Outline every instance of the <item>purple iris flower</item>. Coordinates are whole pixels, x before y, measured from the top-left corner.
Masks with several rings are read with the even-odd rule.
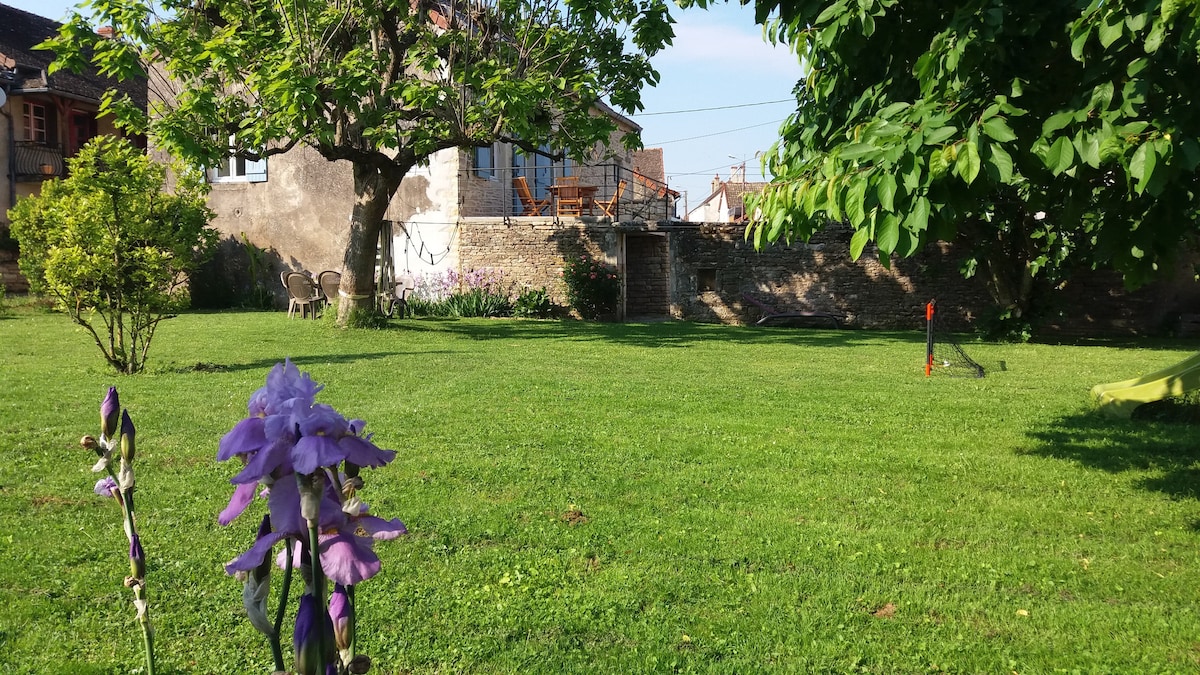
[[[119,416],[120,410],[118,393],[115,387],[109,387],[106,395],[102,402],[100,410],[101,424],[101,433],[104,438],[109,440],[113,439],[118,430]]]
[[[371,440],[371,434],[361,435],[366,423],[361,420],[353,420],[349,425],[347,432],[338,441],[339,448],[343,452],[346,461],[361,467],[380,467],[393,460],[396,453],[392,451],[379,449]]]
[[[115,498],[117,495],[115,491],[119,489],[116,480],[110,476],[106,476],[95,483],[94,491],[97,495],[105,497],[111,497]]]
[[[297,424],[301,435],[291,452],[292,465],[295,471],[302,474],[310,474],[324,466],[333,466],[345,459],[345,454],[338,441],[347,431],[349,426],[346,420],[330,406],[323,404],[317,404],[312,406]]]

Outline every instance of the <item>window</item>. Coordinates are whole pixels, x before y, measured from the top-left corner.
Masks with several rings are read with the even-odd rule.
[[[48,118],[46,106],[37,103],[25,102],[23,106],[23,116],[24,140],[41,143],[49,142],[48,131]]]
[[[714,268],[699,268],[697,271],[697,286],[699,292],[710,292],[718,290],[717,270]]]
[[[263,158],[259,160],[250,160],[238,157],[231,151],[230,155],[222,160],[218,166],[209,168],[208,173],[209,181],[213,183],[236,182],[265,182],[267,178],[267,159]],[[230,140],[231,147],[235,144],[235,139],[231,135]]]
[[[531,156],[519,147],[513,147],[512,165],[513,177],[525,177],[533,197],[538,200],[545,199],[549,193],[548,187],[556,182],[557,176],[569,176],[573,174],[575,164],[568,158],[557,164],[550,155],[553,151],[547,146],[543,145]],[[514,190],[513,197],[514,212],[521,213],[521,207],[518,196]]]
[[[492,179],[495,178],[495,155],[493,146],[480,146],[473,148],[473,160],[472,167],[475,177]]]

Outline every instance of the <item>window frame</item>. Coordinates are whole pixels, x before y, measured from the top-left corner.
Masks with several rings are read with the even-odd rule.
[[[492,180],[496,180],[496,166],[495,162],[496,152],[495,144],[486,146],[475,146],[472,150],[472,175],[478,178]]]
[[[205,172],[209,184],[232,183],[249,183],[268,182],[268,169],[266,156],[256,161],[237,157],[234,150],[235,144],[235,137],[231,135],[229,139],[230,153],[216,166],[207,168]]]
[[[24,141],[46,145],[50,142],[50,138],[48,106],[43,103],[31,101],[24,101],[22,108],[22,133]],[[41,120],[41,128],[37,129],[36,120]],[[35,114],[35,109],[42,111],[39,116]],[[35,137],[40,132],[40,138]]]

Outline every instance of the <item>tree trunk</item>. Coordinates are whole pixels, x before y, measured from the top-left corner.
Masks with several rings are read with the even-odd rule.
[[[344,256],[338,304],[337,324],[344,327],[356,316],[378,311],[378,298],[375,274],[379,235],[389,202],[397,189],[405,172],[390,166],[381,170],[375,163],[353,162],[354,187],[356,198],[350,218],[350,233]],[[378,289],[378,292],[389,292],[391,289]]]

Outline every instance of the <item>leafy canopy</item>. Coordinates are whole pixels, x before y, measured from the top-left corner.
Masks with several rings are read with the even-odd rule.
[[[148,0],[88,0],[96,24],[114,26],[116,39],[99,39],[89,22],[77,15],[46,45],[57,52],[56,67],[80,67],[89,59],[105,73],[127,78],[149,75],[151,105],[147,115],[126,99],[109,97],[103,106],[131,129],[148,128],[155,144],[194,162],[212,166],[232,153],[252,160],[287,151],[300,144],[310,146],[327,159],[351,162],[356,200],[349,218],[342,272],[339,324],[373,310],[377,241],[386,207],[406,173],[438,150],[487,145],[507,139],[530,151],[546,145],[577,159],[588,155],[599,142],[607,143],[618,127],[612,118],[595,110],[604,99],[627,111],[641,108],[640,87],[659,81],[648,59],[673,38],[667,0],[293,0],[163,0],[159,15]],[[622,141],[633,147],[641,141],[628,133]]]
[[[782,138],[766,162],[775,179],[757,202],[761,216],[748,233],[759,246],[782,239],[805,239],[830,220],[848,222],[854,229],[852,252],[857,259],[872,242],[885,265],[890,254],[911,255],[929,241],[964,238],[975,245],[976,259],[989,263],[993,283],[1027,290],[1040,268],[1057,268],[1075,259],[1114,266],[1133,284],[1144,280],[1178,250],[1179,239],[1195,233],[1200,143],[1200,5],[1190,2],[1041,0],[1037,1],[903,2],[896,0],[839,0],[835,2],[757,0],[756,12],[770,39],[791,44],[811,70],[796,89],[798,109],[781,128]]]
[[[285,3],[256,0],[166,0],[157,14],[153,3],[140,0],[90,0],[95,23],[116,26],[118,40],[98,39],[88,21],[77,15],[47,45],[58,53],[57,67],[80,67],[89,57],[107,73],[129,78],[149,72],[152,103],[148,118],[126,101],[110,99],[107,106],[135,129],[148,125],[158,144],[182,156],[212,165],[233,150],[251,158],[283,151],[303,142],[328,157],[406,169],[440,149],[490,144],[498,138],[518,139],[534,147],[545,142],[580,157],[616,128],[610,118],[593,114],[593,106],[604,97],[621,109],[640,109],[640,88],[659,79],[647,59],[673,37],[665,0],[490,0],[483,2],[443,2],[439,0],[297,0]]]
[[[108,362],[120,372],[133,373],[142,369],[157,324],[170,313],[188,306],[186,278],[216,241],[217,233],[206,226],[210,213],[205,205],[206,187],[195,172],[179,171],[173,193],[164,192],[165,168],[125,140],[101,135],[87,144],[76,157],[68,160],[69,178],[45,183],[40,194],[22,199],[8,213],[13,234],[21,246],[20,267],[34,289],[50,293],[75,322],[88,330]]]

